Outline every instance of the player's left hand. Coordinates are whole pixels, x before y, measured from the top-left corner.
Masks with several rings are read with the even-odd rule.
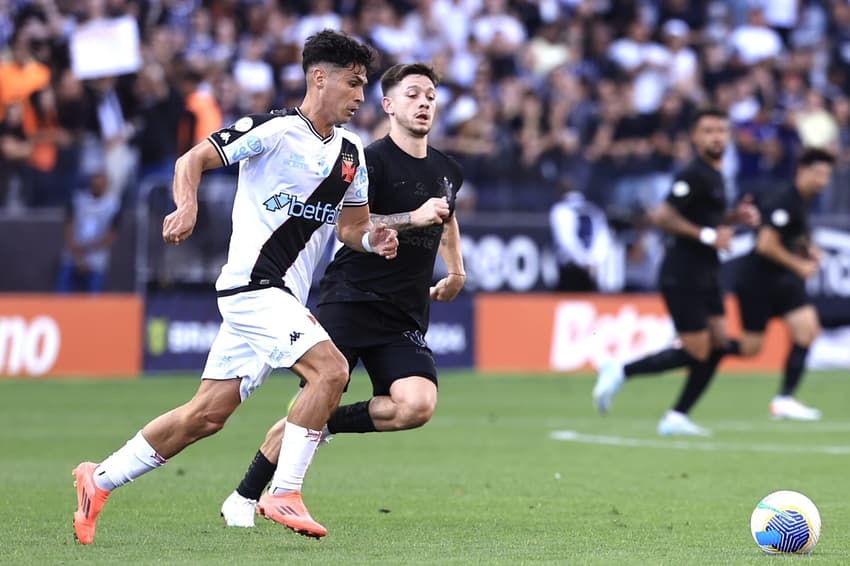
[[[384,224],[373,224],[370,229],[369,236],[369,243],[373,252],[387,259],[393,259],[397,256],[398,244],[397,231],[388,227]]]
[[[753,199],[752,195],[746,194],[737,205],[735,210],[738,221],[742,224],[752,227],[757,227],[760,223],[760,213],[757,207],[753,203]]]
[[[430,296],[432,300],[443,302],[450,302],[456,297],[463,287],[465,280],[464,276],[450,273],[430,288]]]

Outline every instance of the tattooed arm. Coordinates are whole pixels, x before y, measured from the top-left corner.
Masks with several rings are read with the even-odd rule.
[[[412,211],[385,215],[370,213],[370,218],[373,224],[384,224],[389,228],[400,231],[416,228],[429,226],[437,224],[442,224],[449,214],[449,208],[445,197],[434,197],[429,199],[418,208]]]

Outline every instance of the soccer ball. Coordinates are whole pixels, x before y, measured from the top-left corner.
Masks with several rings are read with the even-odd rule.
[[[814,548],[820,535],[821,521],[819,513],[813,502],[803,494],[793,491],[777,491],[766,496],[757,504],[751,516],[751,532],[756,542],[763,551],[770,554],[792,553],[799,554],[806,554]]]

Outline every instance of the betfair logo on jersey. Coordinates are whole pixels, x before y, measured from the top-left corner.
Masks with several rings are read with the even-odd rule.
[[[309,204],[300,200],[294,195],[286,193],[278,193],[268,199],[263,203],[268,211],[273,212],[286,209],[288,215],[292,217],[303,218],[333,225],[335,224],[339,211],[337,207],[329,203],[321,203]]]
[[[351,183],[354,179],[356,171],[354,155],[343,152],[341,155],[342,164],[341,169],[341,174],[345,182]]]

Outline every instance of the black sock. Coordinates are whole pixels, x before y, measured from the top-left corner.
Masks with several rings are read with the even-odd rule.
[[[327,423],[328,430],[331,434],[342,433],[362,433],[373,432],[377,430],[369,413],[369,405],[370,401],[362,401],[351,405],[339,406],[331,415]]]
[[[720,361],[727,351],[724,347],[724,349],[713,350],[708,360],[704,361],[696,361],[691,364],[685,385],[673,409],[679,413],[687,414],[697,402],[708,387]]]
[[[694,360],[687,351],[681,348],[669,348],[627,364],[624,368],[624,374],[627,379],[638,375],[649,374],[656,374],[664,372],[668,370],[686,366],[692,363]]]
[[[258,500],[263,490],[272,479],[277,465],[268,460],[262,452],[258,450],[245,475],[236,490],[243,497],[254,500]]]
[[[792,396],[799,384],[804,370],[809,349],[798,345],[794,344],[787,356],[782,386],[780,391],[780,395],[785,396]]]

